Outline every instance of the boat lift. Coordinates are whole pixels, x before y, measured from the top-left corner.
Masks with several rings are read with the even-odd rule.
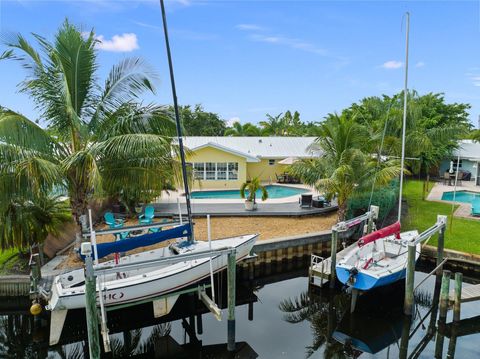
[[[97,279],[107,274],[144,268],[155,267],[192,260],[226,255],[228,259],[227,263],[228,293],[228,308],[227,347],[229,351],[235,350],[235,300],[236,248],[228,247],[192,253],[181,254],[169,257],[147,260],[134,263],[122,263],[110,266],[100,266],[93,256],[96,252],[91,249],[96,246],[96,233],[91,227],[90,233],[83,236],[91,238],[91,242],[84,242],[81,246],[81,253],[85,258],[85,288],[86,314],[90,356],[94,358],[100,358],[100,350],[98,324],[97,296],[98,296],[101,316],[101,331],[105,352],[110,352],[110,342],[107,324],[107,311],[119,309],[152,301],[154,316],[159,317],[169,313],[180,294],[197,292],[199,298],[214,315],[217,319],[221,321],[221,310],[214,301],[214,293],[212,299],[206,294],[206,288],[212,285],[200,286],[171,293],[159,297],[146,299],[141,301],[114,306],[105,307],[103,300],[103,293],[106,289],[99,279],[97,284]],[[60,310],[58,315],[52,315],[50,342],[59,340],[65,319],[67,310]],[[140,229],[159,228],[172,225],[174,223],[159,223],[142,226],[133,226],[127,229]],[[97,233],[114,235],[126,231],[127,227],[105,230],[97,232]],[[210,276],[213,277],[213,271]]]
[[[330,282],[330,288],[334,288],[336,275],[335,269],[337,260],[342,258],[344,254],[350,250],[352,246],[358,245],[355,243],[350,246],[343,249],[337,253],[338,241],[339,233],[343,233],[363,222],[367,222],[363,230],[364,234],[371,233],[374,229],[374,220],[378,219],[379,207],[372,205],[369,211],[364,214],[349,220],[335,224],[332,228],[331,255],[328,259],[311,253],[311,261],[309,271],[309,283],[315,286],[321,287],[328,282]]]

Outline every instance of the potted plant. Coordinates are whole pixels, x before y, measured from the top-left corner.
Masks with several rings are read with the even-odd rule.
[[[241,198],[246,198],[245,203],[245,209],[251,211],[256,209],[256,193],[259,189],[262,193],[262,201],[265,201],[268,197],[268,193],[265,187],[261,185],[260,180],[257,176],[249,181],[242,184],[240,191]]]

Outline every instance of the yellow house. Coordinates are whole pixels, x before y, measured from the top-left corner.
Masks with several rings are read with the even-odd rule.
[[[193,167],[195,179],[194,189],[237,189],[246,181],[254,177],[258,177],[264,182],[276,182],[277,176],[285,172],[288,165],[280,162],[288,162],[300,158],[307,158],[316,155],[308,148],[314,141],[316,137],[203,137],[184,137],[184,146],[188,149],[187,160]]]

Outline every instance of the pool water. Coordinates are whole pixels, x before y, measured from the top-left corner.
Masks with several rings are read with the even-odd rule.
[[[480,193],[475,192],[463,191],[457,191],[455,195],[455,201],[458,202],[467,203],[471,203],[476,199],[480,199]],[[454,192],[444,192],[441,199],[447,201],[453,201],[454,199]]]
[[[196,199],[239,199],[241,198],[239,190],[216,190],[212,191],[193,191],[191,194],[191,198]],[[268,193],[268,198],[273,198],[271,199],[288,197],[304,193],[309,192],[307,189],[292,187],[273,185],[267,185],[265,187]],[[256,198],[261,199],[262,194],[259,189],[256,193]],[[248,195],[248,191],[246,194]]]

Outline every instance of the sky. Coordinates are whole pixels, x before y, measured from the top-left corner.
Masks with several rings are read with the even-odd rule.
[[[272,1],[166,0],[167,15],[179,104],[202,104],[207,111],[215,112],[230,123],[236,120],[256,123],[265,119],[267,113],[275,115],[288,110],[300,112],[302,121],[320,121],[327,113],[338,112],[367,96],[391,95],[403,89],[405,57],[405,12],[411,12],[409,72],[409,87],[422,93],[443,92],[448,102],[471,103],[470,120],[477,127],[480,111],[480,1]],[[98,0],[68,1],[0,0],[0,33],[4,35],[19,32],[25,35],[36,32],[50,40],[66,17],[84,31],[94,30],[101,42],[98,46],[99,65],[98,78],[102,84],[112,65],[127,57],[143,57],[158,73],[157,94],[143,96],[144,103],[171,104],[172,100],[159,3],[153,0],[110,1]],[[0,105],[13,109],[34,120],[39,117],[28,95],[18,93],[17,84],[26,77],[18,62],[0,61]]]

